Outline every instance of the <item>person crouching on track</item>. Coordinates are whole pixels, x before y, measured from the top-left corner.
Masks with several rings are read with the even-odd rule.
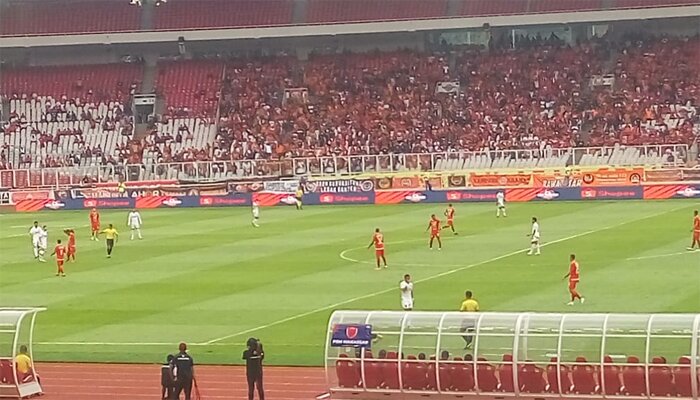
[[[246,371],[248,387],[248,400],[253,400],[255,387],[257,384],[258,395],[260,400],[264,400],[263,375],[262,363],[264,359],[264,352],[262,343],[258,340],[254,338],[249,338],[247,342],[247,350],[244,351],[243,355],[243,359],[246,360]]]
[[[173,368],[174,358],[175,358],[172,354],[168,354],[166,359],[166,363],[161,366],[161,378],[162,392],[161,396],[163,400],[169,400],[173,399],[174,385],[175,385],[174,380]]]
[[[174,363],[176,370],[173,399],[179,399],[180,393],[184,392],[185,396],[185,400],[191,400],[191,394],[194,377],[194,364],[193,359],[187,352],[187,346],[184,342],[179,344],[179,353],[175,356]]]

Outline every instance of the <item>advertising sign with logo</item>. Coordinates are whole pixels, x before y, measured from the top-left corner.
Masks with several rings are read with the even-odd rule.
[[[596,171],[584,172],[580,172],[583,186],[612,186],[635,185],[641,185],[644,174],[644,170],[641,168],[634,168],[632,169],[600,169]]]
[[[370,180],[340,179],[336,179],[332,180],[315,180],[306,182],[305,187],[305,193],[339,193],[362,192],[369,192],[374,190],[374,181]]]
[[[360,193],[354,192],[356,193],[332,193],[310,194],[304,197],[304,201],[309,204],[374,204],[375,200],[374,192]]]
[[[1,191],[0,192],[0,205],[10,205],[11,203],[11,196],[9,191],[3,190]]]
[[[645,176],[645,182],[675,182],[683,180],[683,174],[681,169],[665,169],[663,170],[650,170],[646,171]]]
[[[532,174],[470,174],[469,181],[470,186],[475,187],[527,187],[532,185]]]
[[[331,341],[331,347],[354,347],[371,348],[372,340],[372,326],[365,324],[338,324],[334,326]]]
[[[561,173],[533,174],[533,187],[543,188],[575,187],[580,187],[582,184],[582,178],[580,174],[565,173]]]
[[[52,192],[47,190],[41,190],[37,191],[22,191],[10,192],[10,203],[15,204],[24,200],[43,200],[50,199]]]
[[[643,188],[640,186],[628,186],[626,187],[587,187],[581,188],[581,198],[584,200],[611,200],[634,199],[643,199]]]
[[[268,182],[264,182],[264,191],[270,192],[283,193],[294,193],[298,190],[299,186],[299,181],[270,181]]]

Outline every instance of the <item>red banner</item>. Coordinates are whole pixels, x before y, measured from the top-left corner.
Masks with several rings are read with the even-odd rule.
[[[644,172],[644,168],[602,168],[595,171],[574,172],[574,176],[580,176],[582,181],[583,186],[614,186],[639,185],[642,183]]]

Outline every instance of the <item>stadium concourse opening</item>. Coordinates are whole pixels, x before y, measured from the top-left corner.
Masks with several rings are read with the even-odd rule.
[[[326,344],[326,375],[332,399],[421,399],[429,397],[493,399],[512,397],[529,399],[554,398],[697,399],[700,374],[698,367],[698,341],[700,337],[700,314],[588,314],[416,312],[336,311],[329,320]],[[465,336],[473,338],[464,348]]]

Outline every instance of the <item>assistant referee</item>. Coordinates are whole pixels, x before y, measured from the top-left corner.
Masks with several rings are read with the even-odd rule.
[[[466,343],[465,350],[471,347],[473,340],[473,333],[475,329],[475,320],[472,316],[463,321],[460,331],[467,334],[462,336]],[[474,299],[472,291],[468,290],[465,293],[465,299],[462,303],[460,309],[461,312],[479,312],[480,309],[478,301]]]

